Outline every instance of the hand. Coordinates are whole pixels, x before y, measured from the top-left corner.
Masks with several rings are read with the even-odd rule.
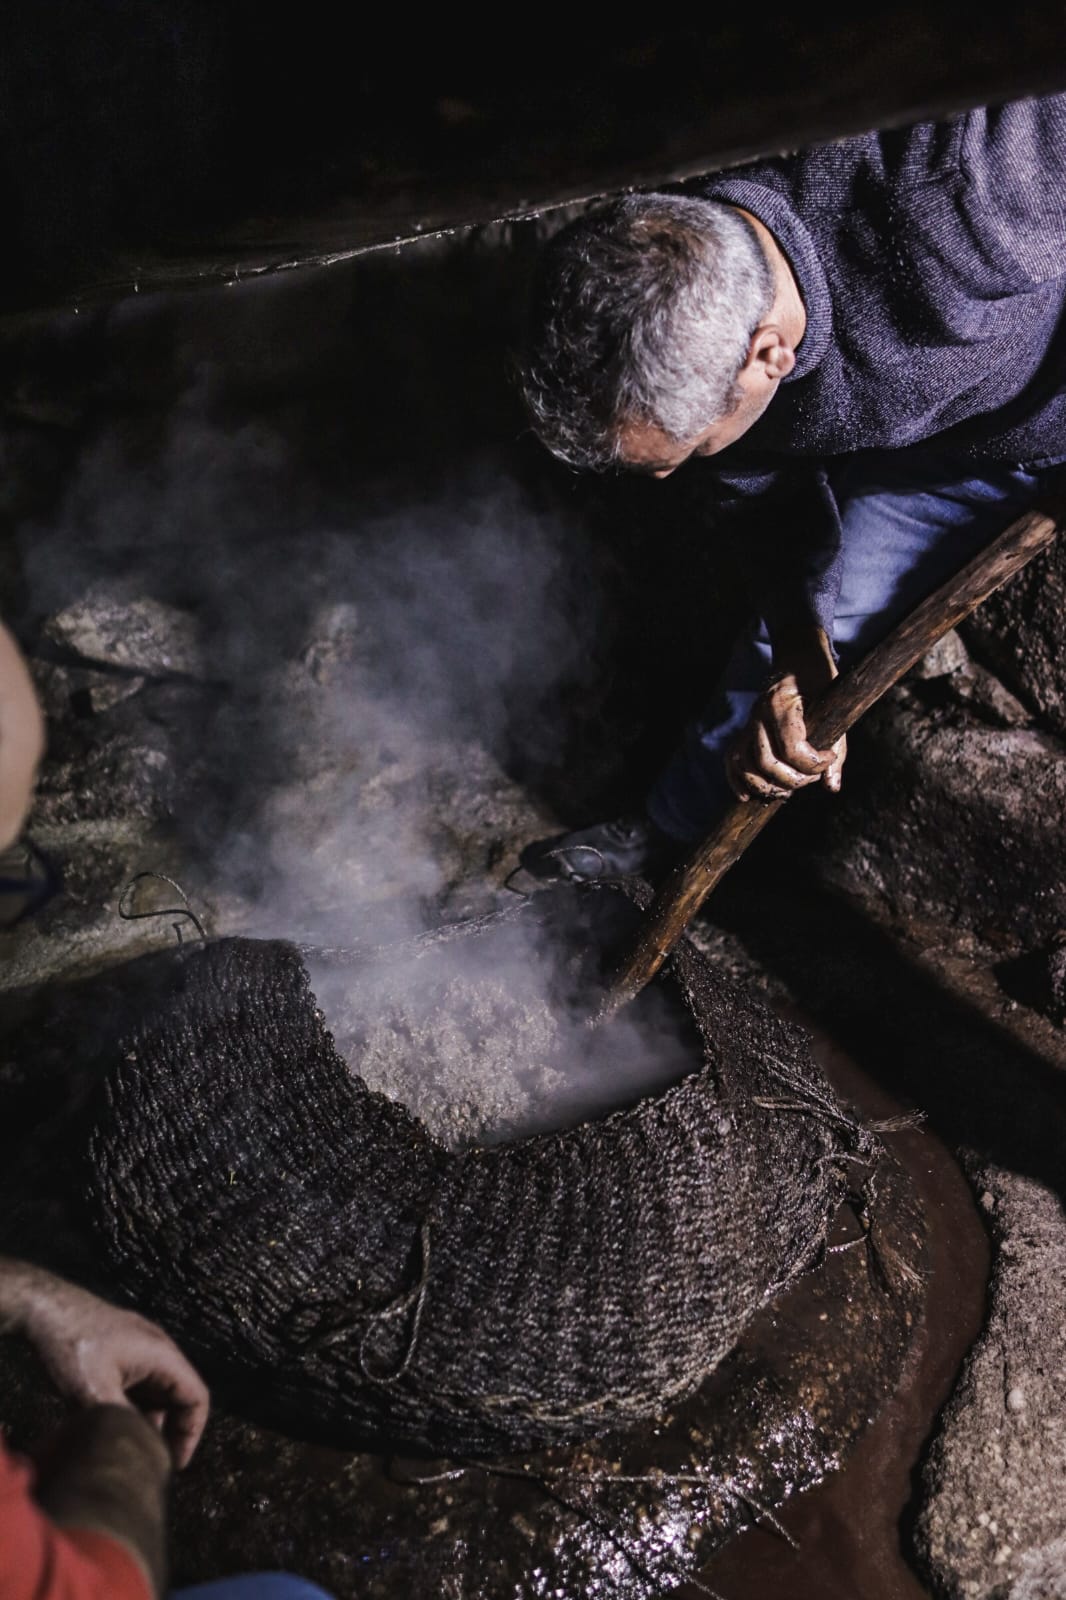
[[[61,1393],[84,1405],[110,1404],[138,1408],[165,1438],[175,1465],[180,1468],[189,1462],[202,1435],[209,1409],[209,1394],[200,1376],[160,1327],[132,1312],[122,1310],[46,1271],[21,1263],[0,1261],[0,1313],[31,1342]]]
[[[44,723],[31,677],[19,650],[8,630],[0,624],[0,850],[7,849],[17,838],[30,805],[38,766],[44,749]]]
[[[146,1421],[126,1406],[105,1405],[79,1412],[33,1451],[37,1467],[36,1499],[48,1516],[61,1528],[94,1530],[119,1541],[140,1564],[156,1597],[164,1591],[165,1499],[171,1464],[166,1447]]]
[[[840,790],[847,745],[844,737],[828,750],[816,750],[807,737],[804,705],[814,700],[839,673],[826,634],[818,629],[775,651],[776,677],[756,704],[747,724],[728,747],[724,761],[727,779],[740,801],[778,799],[818,781],[834,793]]]

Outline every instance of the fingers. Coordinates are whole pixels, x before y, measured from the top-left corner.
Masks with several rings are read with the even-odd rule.
[[[176,1465],[180,1469],[188,1464],[196,1450],[208,1418],[210,1403],[207,1387],[196,1371],[175,1346],[168,1343],[169,1348],[170,1384],[164,1433]]]
[[[748,764],[739,769],[738,775],[747,786],[763,798],[774,798],[791,792],[798,780],[796,773],[776,752],[766,725],[760,721],[752,725],[747,746]]]
[[[826,788],[835,793],[840,791],[842,783],[842,770],[847,757],[847,737],[842,737],[833,748],[833,760],[823,776],[822,781]]]
[[[831,752],[817,750],[807,738],[803,699],[792,677],[788,677],[771,686],[764,699],[764,709],[760,718],[776,756],[791,774],[798,774],[810,780],[823,776],[831,759]],[[794,782],[787,785],[792,788],[799,786]]]
[[[735,746],[726,754],[725,769],[727,780],[739,800],[746,802],[753,799],[772,800],[785,797],[792,790],[762,775],[757,756],[754,752],[754,729],[749,737]]]
[[[200,1376],[171,1341],[160,1334],[153,1342],[158,1348],[151,1352],[152,1361],[142,1364],[135,1383],[128,1382],[133,1373],[127,1375],[126,1392],[129,1398],[156,1426],[160,1426],[176,1467],[181,1468],[188,1464],[196,1450],[208,1418],[210,1403],[208,1390]]]
[[[96,1399],[135,1406],[163,1435],[176,1467],[185,1467],[195,1452],[207,1420],[210,1405],[208,1389],[197,1372],[166,1333],[156,1325],[130,1313],[113,1311],[104,1337],[98,1340],[90,1372]]]
[[[167,1414],[163,1432],[176,1467],[180,1471],[190,1462],[200,1442],[209,1415],[209,1397],[205,1387],[202,1396],[197,1400],[174,1406]]]
[[[177,1351],[179,1365],[172,1370],[166,1359],[153,1361],[151,1375],[132,1380],[132,1374],[115,1372],[111,1381],[95,1384],[92,1395],[82,1394],[83,1403],[120,1405],[137,1410],[165,1440],[175,1467],[181,1469],[189,1463],[198,1445],[208,1418],[210,1403],[208,1390],[194,1370]]]
[[[35,1274],[21,1324],[62,1394],[86,1406],[105,1404],[136,1407],[162,1433],[177,1467],[187,1465],[200,1441],[209,1411],[209,1395],[203,1380],[162,1328],[136,1313],[115,1306],[74,1285],[48,1275]]]
[[[846,754],[846,741],[842,740],[830,750],[819,751],[808,741],[803,702],[794,678],[789,675],[772,685],[757,703],[748,724],[725,754],[725,769],[728,782],[739,799],[746,801],[756,798],[772,802],[820,780],[833,791],[840,789],[841,771]]]

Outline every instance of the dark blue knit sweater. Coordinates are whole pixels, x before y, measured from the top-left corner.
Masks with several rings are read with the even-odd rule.
[[[971,112],[956,119],[856,137],[737,170],[697,185],[694,192],[747,209],[767,226],[789,259],[806,306],[807,324],[793,373],[783,382],[766,413],[739,442],[695,471],[705,486],[712,473],[724,525],[762,555],[761,605],[770,622],[811,614],[827,625],[838,586],[839,523],[826,469],[835,457],[869,449],[924,449],[959,458],[961,476],[979,470],[980,459],[1048,465],[1066,460],[1066,96],[1058,94]]]

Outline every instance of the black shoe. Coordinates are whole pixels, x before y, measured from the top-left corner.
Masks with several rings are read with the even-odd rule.
[[[520,865],[530,876],[543,880],[566,880],[582,882],[635,874],[653,879],[674,864],[684,852],[684,846],[660,830],[646,817],[624,817],[531,843],[520,854]]]

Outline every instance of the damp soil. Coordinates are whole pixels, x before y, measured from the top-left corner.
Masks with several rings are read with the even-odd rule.
[[[733,1539],[704,1570],[703,1583],[726,1600],[886,1600],[925,1600],[935,1594],[909,1562],[907,1552],[913,1510],[914,1478],[937,1417],[952,1390],[960,1365],[982,1328],[991,1260],[990,1242],[964,1175],[945,1145],[925,1127],[894,1134],[891,1147],[913,1185],[926,1220],[928,1275],[923,1318],[910,1348],[900,1385],[862,1437],[842,1470],[785,1504],[777,1515],[792,1544],[778,1532],[753,1525]],[[815,1033],[815,1056],[839,1094],[871,1118],[890,1117],[905,1109],[860,1068],[851,1056],[806,1017],[787,1007],[788,1013]],[[685,1600],[695,1600],[707,1591],[694,1586],[679,1591]]]

